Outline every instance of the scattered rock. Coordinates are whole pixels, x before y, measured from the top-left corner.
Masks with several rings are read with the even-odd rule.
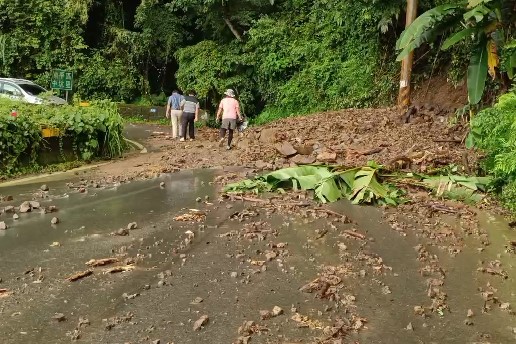
[[[196,305],[197,305],[203,302],[204,301],[203,298],[199,297],[197,297],[189,304]]]
[[[470,326],[474,325],[474,322],[473,324],[472,320],[469,319],[465,319],[464,322],[465,325]]]
[[[468,309],[467,313],[467,317],[470,318],[474,316],[474,312],[470,309]]]
[[[384,286],[382,289],[382,293],[385,295],[391,294],[392,293],[389,287],[390,286]]]
[[[230,276],[233,278],[237,278],[238,277],[238,273],[236,272],[231,272]]]
[[[29,203],[32,209],[39,209],[40,207],[40,203],[36,201],[29,201]]]
[[[203,315],[194,323],[193,328],[194,331],[198,331],[202,329],[209,321],[209,317],[207,315]]]
[[[55,217],[53,217],[51,221],[51,224],[55,225],[59,223],[60,223],[60,222],[59,218]]]
[[[297,152],[294,148],[289,142],[285,141],[283,141],[283,142],[275,144],[274,146],[277,151],[282,155],[285,157],[293,156],[293,155],[297,154]]]
[[[31,212],[32,210],[31,203],[27,201],[21,204],[19,208],[19,212],[24,213]]]
[[[197,203],[202,202],[202,198],[201,197],[197,197],[196,200],[196,202],[199,202]]]
[[[8,227],[4,221],[0,221],[0,230],[6,230]]]
[[[267,310],[260,310],[260,316],[262,320],[267,320],[273,318],[273,315],[271,311]]]
[[[277,130],[276,128],[269,128],[261,130],[259,138],[259,141],[263,143],[267,143],[270,144],[276,142]]]
[[[328,151],[322,151],[322,152],[318,154],[316,160],[320,162],[330,162],[328,163],[336,162],[337,158],[337,153]]]
[[[152,340],[152,344],[159,344],[162,342],[158,339],[153,341]]]
[[[505,310],[510,310],[511,306],[510,308],[510,303],[506,303],[508,302],[504,303],[501,303],[500,305],[500,309]]]
[[[298,154],[307,156],[312,154],[314,150],[313,146],[305,145],[295,145],[294,147],[296,150]]]
[[[136,222],[131,222],[133,223],[129,223],[127,226],[128,231],[129,230],[133,230],[138,228],[138,226]]]
[[[49,191],[49,187],[45,184],[43,184],[40,188],[41,191]]]
[[[12,220],[18,220],[19,219],[19,215],[15,213],[15,215],[14,213],[12,218],[14,219]]]
[[[58,322],[62,322],[66,320],[66,318],[64,314],[62,313],[56,313],[52,318],[52,319],[57,321]]]
[[[423,307],[419,306],[415,306],[414,309],[414,314],[417,315],[424,315],[425,313],[425,311]]]
[[[283,314],[283,309],[278,306],[275,306],[272,311],[272,313],[275,317]]]
[[[303,165],[312,164],[316,162],[316,160],[314,157],[305,155],[296,155],[290,160],[294,163],[298,165]]]
[[[413,326],[411,322],[406,326],[406,330],[413,331],[413,329],[414,331]]]
[[[129,233],[128,229],[123,228],[121,229],[120,229],[114,233],[115,235],[120,236],[128,236],[129,234]]]
[[[7,213],[14,213],[15,211],[15,207],[13,206],[8,206],[4,207],[4,212]]]
[[[123,293],[122,298],[125,300],[131,300],[136,298],[137,297],[141,295],[138,293],[133,294]]]

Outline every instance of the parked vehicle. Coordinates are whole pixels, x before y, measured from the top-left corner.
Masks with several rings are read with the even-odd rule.
[[[0,78],[0,96],[9,98],[14,100],[18,100],[33,104],[47,104],[62,105],[67,103],[66,100],[56,96],[46,94],[48,91],[42,87],[31,81],[22,79],[6,78]]]

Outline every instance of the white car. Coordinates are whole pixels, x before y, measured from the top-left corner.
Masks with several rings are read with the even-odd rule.
[[[48,91],[42,87],[28,80],[9,78],[0,78],[0,96],[9,98],[15,100],[19,100],[34,104],[39,104],[48,103],[58,105],[62,105],[67,103],[65,100],[56,96],[42,97],[41,96]]]

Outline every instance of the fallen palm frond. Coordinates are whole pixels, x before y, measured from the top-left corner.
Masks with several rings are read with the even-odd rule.
[[[350,169],[345,169],[323,165],[306,165],[278,170],[258,177],[227,185],[224,191],[229,193],[242,192],[252,192],[256,193],[276,191],[282,192],[286,189],[303,190],[313,190],[317,199],[322,203],[333,202],[345,198],[351,200],[353,204],[374,203],[394,205],[402,203],[401,190],[388,183],[381,183],[378,179],[382,177],[378,173],[383,167],[370,161],[367,166]]]

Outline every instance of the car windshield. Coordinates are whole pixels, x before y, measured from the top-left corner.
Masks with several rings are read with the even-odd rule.
[[[35,84],[18,84],[19,88],[20,87],[26,92],[30,95],[36,96],[42,93],[47,92],[45,89]]]

